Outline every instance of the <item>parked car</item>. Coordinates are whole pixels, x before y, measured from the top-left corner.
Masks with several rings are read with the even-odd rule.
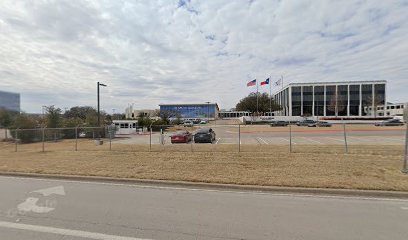
[[[191,133],[187,131],[177,131],[176,133],[171,136],[171,143],[187,143],[191,141],[192,141],[192,133]]]
[[[201,124],[207,124],[207,121],[203,120],[202,120],[198,123]]]
[[[309,127],[332,127],[332,124],[328,122],[324,121],[317,121],[319,122],[312,123],[307,126]]]
[[[313,124],[317,122],[314,120],[302,120],[304,121],[300,121],[295,124],[298,126],[308,126],[309,124]]]
[[[199,124],[201,120],[199,119],[194,119],[193,122],[193,124]]]
[[[194,124],[193,121],[187,120],[188,121],[184,121],[183,126],[186,127],[193,127]]]
[[[280,126],[285,127],[289,125],[289,122],[285,121],[272,121],[270,124],[271,127],[275,127]]]
[[[375,126],[402,126],[404,125],[404,121],[403,123],[400,119],[390,119],[388,120],[387,120],[375,123]]]
[[[212,143],[214,140],[215,142],[216,135],[212,128],[201,128],[197,130],[194,136],[194,142],[197,143]]]

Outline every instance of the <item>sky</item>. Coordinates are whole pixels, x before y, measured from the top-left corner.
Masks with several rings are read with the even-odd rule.
[[[345,1],[303,0],[173,0],[148,1],[144,0],[99,0],[95,1],[73,0],[42,1],[0,0],[0,90],[21,93],[21,110],[32,113],[41,112],[43,106],[54,105],[62,109],[78,106],[96,106],[96,85],[98,81],[108,86],[101,89],[101,109],[109,113],[124,112],[128,104],[133,104],[135,109],[156,109],[160,103],[192,103],[217,102],[221,109],[233,108],[239,100],[254,91],[255,87],[245,87],[248,80],[257,79],[259,83],[269,77],[273,83],[283,76],[284,84],[303,82],[369,80],[388,80],[388,102],[408,102],[408,0],[349,0]],[[269,92],[269,87],[259,87],[260,92]],[[273,87],[272,92],[277,91],[279,87]]]

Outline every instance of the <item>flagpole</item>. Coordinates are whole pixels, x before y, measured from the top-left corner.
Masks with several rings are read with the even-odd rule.
[[[284,84],[283,75],[281,75],[282,83],[282,90],[284,86]]]
[[[271,77],[270,75],[269,80],[270,92],[269,90],[270,96],[269,95],[270,99],[270,105],[269,103],[270,107],[270,117],[272,114],[272,102],[271,87]]]
[[[256,80],[257,92],[257,107],[256,105],[257,112],[257,117],[258,115],[258,111],[259,113],[258,106],[258,94],[259,96],[258,91],[258,84]]]

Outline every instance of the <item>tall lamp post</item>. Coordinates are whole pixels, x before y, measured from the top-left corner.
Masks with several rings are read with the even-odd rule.
[[[206,102],[207,104],[207,120],[208,124],[210,120],[209,111],[209,106],[210,102]]]
[[[108,86],[99,82],[97,82],[97,113],[98,127],[100,127],[100,86],[106,87]]]

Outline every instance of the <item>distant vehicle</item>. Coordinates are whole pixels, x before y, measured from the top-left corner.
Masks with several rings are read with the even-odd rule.
[[[402,126],[404,125],[404,121],[403,123],[400,119],[388,119],[390,120],[386,120],[379,122],[375,123],[375,126]]]
[[[199,124],[200,123],[200,119],[194,119],[193,122],[195,124]]]
[[[328,122],[324,121],[317,121],[319,122],[312,123],[307,126],[309,127],[332,127],[332,124]]]
[[[183,126],[186,127],[193,127],[194,124],[193,121],[187,120],[188,121],[184,121]]]
[[[177,131],[176,133],[171,136],[171,143],[187,143],[191,141],[192,141],[192,133],[191,133],[187,131]]]
[[[84,132],[80,132],[79,135],[79,137],[83,138],[86,137],[86,133]]]
[[[313,124],[317,122],[314,120],[302,120],[304,121],[300,121],[295,124],[298,126],[308,126],[309,124]]]
[[[202,120],[198,123],[201,124],[207,124],[207,121],[203,120]]]
[[[285,121],[272,121],[270,124],[271,127],[275,127],[280,126],[284,127],[289,125],[289,122]]]
[[[194,142],[197,143],[212,143],[214,140],[215,142],[216,135],[214,131],[210,128],[201,128],[197,130],[194,136]]]

